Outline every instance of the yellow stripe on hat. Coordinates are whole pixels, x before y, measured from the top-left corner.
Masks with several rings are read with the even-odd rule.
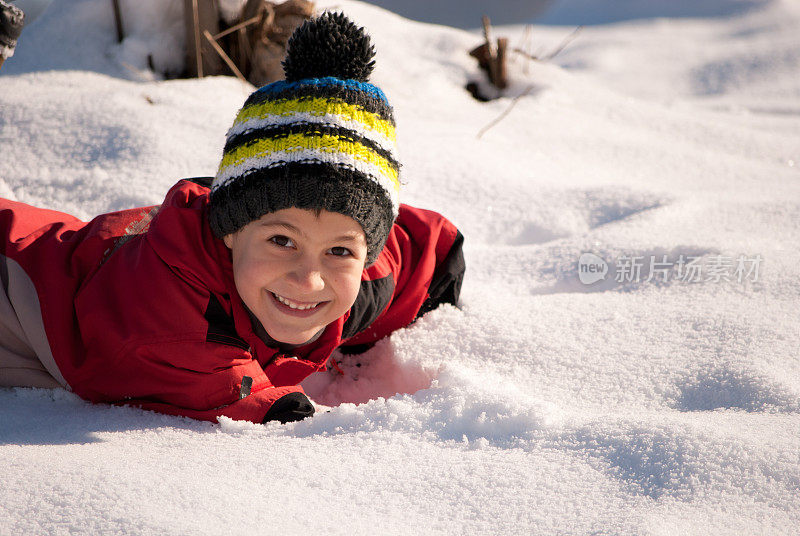
[[[234,127],[248,120],[258,118],[265,118],[271,115],[287,116],[296,113],[304,112],[320,116],[327,114],[341,116],[349,120],[358,122],[370,129],[380,133],[396,144],[396,135],[394,123],[383,119],[377,114],[366,111],[360,106],[348,103],[340,99],[322,98],[307,98],[270,101],[244,108],[239,112],[233,125]]]
[[[393,167],[388,160],[369,148],[361,144],[335,136],[297,133],[275,139],[265,138],[248,145],[242,146],[224,155],[220,164],[218,176],[231,166],[237,166],[247,159],[265,157],[273,153],[311,150],[331,154],[331,163],[337,163],[335,154],[347,155],[355,159],[375,166],[390,180],[395,190],[399,192],[399,186],[398,170]]]

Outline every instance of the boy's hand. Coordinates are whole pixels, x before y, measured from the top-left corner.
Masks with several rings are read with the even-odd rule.
[[[279,421],[283,424],[290,422],[299,421],[312,416],[315,411],[313,405],[307,397],[303,393],[297,392],[292,392],[276,400],[270,408],[265,416],[263,422],[274,421]]]

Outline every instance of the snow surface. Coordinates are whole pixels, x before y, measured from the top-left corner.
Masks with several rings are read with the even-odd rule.
[[[754,1],[745,11],[719,9],[710,18],[649,19],[591,26],[551,63],[516,64],[509,96],[489,103],[475,102],[462,87],[480,74],[466,52],[481,40],[475,33],[412,22],[376,7],[349,0],[331,0],[372,32],[379,53],[375,80],[395,105],[404,169],[404,201],[447,214],[465,234],[467,270],[461,310],[444,306],[360,356],[344,358],[344,377],[318,373],[303,384],[319,407],[315,418],[296,424],[204,423],[121,407],[91,405],[62,390],[0,389],[0,534],[128,533],[133,534],[800,534],[800,252],[800,12],[792,0]],[[174,23],[168,3],[142,2],[139,21],[160,12],[159,27],[143,25],[128,43],[115,44],[110,1],[57,0],[23,33],[17,52],[0,70],[0,195],[90,218],[105,211],[156,203],[179,177],[214,174],[228,126],[251,88],[230,77],[163,81],[146,69],[146,53],[167,64],[179,54],[164,30]],[[763,258],[758,277],[681,281],[676,271],[617,282],[615,272],[625,257],[662,258],[671,263],[694,256],[708,268],[720,259]],[[608,278],[589,286],[579,281],[578,258],[588,251],[610,263]],[[535,26],[528,44],[546,51],[556,46],[572,28]],[[600,14],[601,1],[573,0],[561,4]],[[524,45],[521,26],[495,29]],[[476,134],[514,104],[510,113],[480,137]]]

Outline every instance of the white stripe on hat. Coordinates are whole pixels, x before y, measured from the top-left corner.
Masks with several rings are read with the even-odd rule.
[[[387,194],[390,199],[394,218],[399,212],[399,188],[393,180],[385,174],[381,168],[373,164],[362,161],[347,153],[335,152],[328,153],[317,150],[303,149],[301,150],[283,151],[247,158],[236,165],[232,165],[219,170],[211,188],[212,192],[230,183],[250,171],[261,169],[268,169],[294,162],[314,163],[315,162],[332,164],[359,172],[378,184]]]

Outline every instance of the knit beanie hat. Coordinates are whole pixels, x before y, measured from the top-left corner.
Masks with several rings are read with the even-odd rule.
[[[374,65],[374,49],[367,34],[341,13],[326,13],[318,18],[307,21],[294,32],[287,45],[287,56],[283,63],[285,79],[262,87],[249,96],[228,132],[222,159],[211,189],[208,215],[212,230],[220,239],[268,213],[291,207],[316,210],[322,209],[351,217],[362,226],[367,242],[367,266],[376,260],[385,243],[399,207],[399,164],[396,154],[395,124],[391,107],[381,89],[367,82]]]

